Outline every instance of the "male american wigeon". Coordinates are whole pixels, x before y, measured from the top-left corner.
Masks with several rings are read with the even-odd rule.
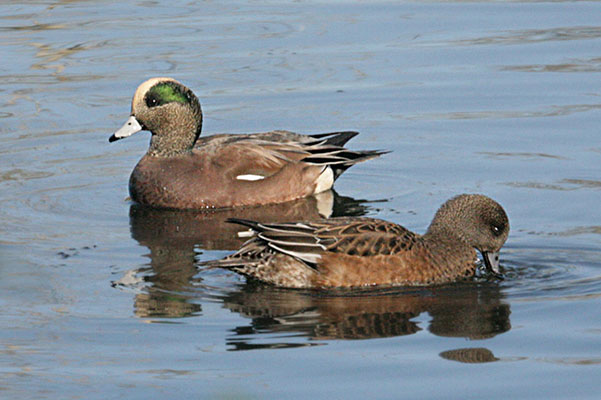
[[[202,123],[202,113],[199,101],[192,91],[176,80],[162,77],[149,79],[138,87],[133,97],[130,117],[122,127],[109,138],[110,142],[127,137],[141,130],[149,130],[152,134],[149,148],[130,175],[129,188],[131,198],[139,203],[160,207],[184,209],[200,209],[245,206],[284,202],[316,194],[330,189],[338,176],[348,168],[356,163],[377,157],[384,152],[376,151],[350,151],[342,146],[359,132],[336,132],[312,135],[301,135],[286,131],[276,131],[254,134],[222,134],[200,138]]]
[[[235,219],[231,221],[251,228],[254,237],[244,244],[240,250],[224,259],[204,262],[205,266],[227,268],[251,278],[282,287],[302,288],[352,287],[378,285],[410,286],[442,284],[473,277],[478,267],[476,249],[481,252],[487,271],[500,278],[499,251],[507,239],[509,231],[509,221],[504,209],[495,201],[483,195],[463,194],[450,199],[440,207],[424,236],[414,233],[399,225],[378,219],[349,217],[334,218],[317,222],[277,223],[264,223]]]

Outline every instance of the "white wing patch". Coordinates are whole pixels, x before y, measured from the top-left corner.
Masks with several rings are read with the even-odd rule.
[[[241,238],[246,238],[255,236],[255,231],[251,229],[247,229],[249,230],[241,231],[237,232],[238,237]]]
[[[242,174],[244,175],[240,175],[236,176],[236,179],[239,180],[250,181],[254,181],[261,180],[265,178],[265,176],[258,175],[252,174]]]

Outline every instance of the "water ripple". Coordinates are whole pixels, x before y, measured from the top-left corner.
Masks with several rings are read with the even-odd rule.
[[[572,62],[552,64],[537,64],[515,65],[509,65],[501,67],[500,70],[505,71],[528,72],[566,72],[570,73],[579,72],[601,72],[601,58],[591,58],[589,59],[582,59],[572,60]]]
[[[531,181],[525,182],[506,182],[505,185],[517,188],[525,188],[549,190],[566,191],[570,191],[584,189],[597,189],[601,188],[601,181],[580,179],[571,179],[568,178],[559,180],[554,183],[535,182]]]
[[[509,31],[503,34],[471,39],[465,39],[451,42],[456,45],[513,45],[517,44],[522,45],[529,43],[533,43],[555,41],[566,41],[592,39],[596,39],[601,37],[601,27],[597,26],[572,26],[568,27],[558,27],[547,29],[533,29]]]
[[[514,299],[540,300],[542,298],[560,300],[573,300],[591,297],[601,297],[601,271],[597,262],[601,257],[601,251],[593,249],[557,248],[520,248],[504,251],[508,260],[503,260],[506,278],[502,285],[503,291]]]

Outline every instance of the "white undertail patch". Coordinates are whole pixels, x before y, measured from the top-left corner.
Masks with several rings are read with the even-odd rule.
[[[316,185],[315,189],[313,193],[315,194],[323,192],[328,190],[332,188],[334,181],[334,173],[331,167],[326,166],[318,177],[316,181]]]
[[[239,180],[250,181],[254,181],[261,180],[265,178],[265,176],[258,175],[252,174],[242,174],[244,175],[240,175],[236,176],[236,179]]]

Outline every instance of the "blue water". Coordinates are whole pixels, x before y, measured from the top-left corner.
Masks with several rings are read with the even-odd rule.
[[[601,4],[597,2],[422,2],[284,1],[190,2],[39,1],[0,4],[0,303],[0,398],[366,398],[599,398],[601,369],[601,144],[598,133],[601,120]],[[350,148],[393,150],[389,155],[351,168],[337,181],[334,214],[378,216],[423,233],[438,206],[456,193],[482,192],[502,203],[511,219],[511,233],[500,257],[507,278],[502,282],[480,282],[436,288],[314,293],[252,285],[228,271],[199,271],[196,262],[226,256],[241,243],[223,219],[233,215],[162,212],[133,205],[127,198],[127,177],[148,146],[147,132],[109,145],[108,138],[126,120],[136,85],[151,76],[171,76],[185,83],[199,96],[205,113],[204,134],[285,129],[308,133],[342,130],[360,130]],[[314,199],[287,206],[245,211],[244,218],[315,216]]]

